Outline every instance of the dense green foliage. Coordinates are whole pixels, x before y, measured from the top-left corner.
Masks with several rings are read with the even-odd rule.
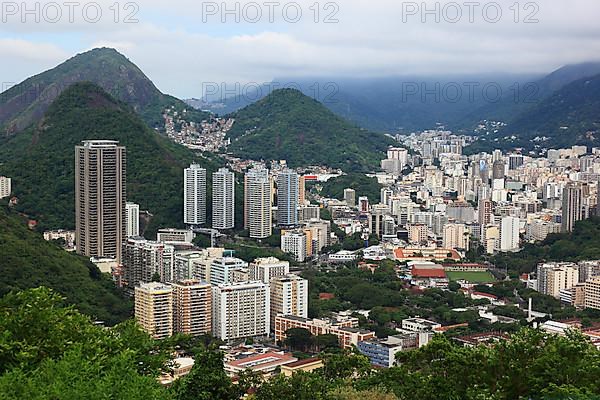
[[[524,329],[507,340],[490,347],[461,348],[442,336],[437,337],[427,346],[416,351],[399,354],[400,367],[385,370],[356,384],[358,388],[379,385],[392,390],[399,399],[487,399],[589,399],[596,398],[600,390],[595,374],[600,373],[600,352],[580,334],[572,334],[567,337],[552,336],[539,331]]]
[[[338,199],[339,200],[344,200],[344,189],[351,188],[356,191],[356,202],[360,196],[368,196],[370,203],[375,204],[380,201],[382,185],[378,183],[377,178],[373,177],[369,177],[363,174],[353,173],[331,179],[324,183],[320,194],[325,197]]]
[[[522,329],[507,340],[490,345],[472,348],[462,347],[444,336],[437,335],[430,344],[417,350],[397,354],[398,366],[382,370],[373,370],[366,357],[345,352],[323,353],[324,367],[312,373],[297,373],[288,378],[281,374],[265,382],[252,371],[240,374],[238,385],[234,385],[223,370],[221,353],[202,346],[202,342],[178,337],[162,341],[153,340],[132,321],[107,329],[94,325],[91,320],[72,308],[63,307],[63,299],[44,287],[6,295],[0,302],[0,398],[5,399],[81,399],[103,399],[108,398],[178,400],[236,400],[246,393],[251,400],[434,400],[590,399],[596,398],[600,392],[600,352],[581,334],[570,332],[566,337],[555,336],[531,329]],[[196,362],[191,372],[168,388],[161,387],[156,379],[161,372],[168,371],[174,348],[187,349],[191,342],[196,342],[193,352]]]
[[[138,328],[131,320],[108,330],[93,324],[92,320],[71,308],[65,308],[63,299],[44,287],[7,295],[0,302],[0,397],[4,399],[47,399],[51,398],[72,399],[84,398],[89,399],[114,398],[141,399],[162,399],[166,397],[156,378],[169,359],[170,348],[168,342],[156,342]]]
[[[369,171],[377,168],[391,140],[380,134],[371,132],[355,127],[326,109],[322,104],[294,89],[281,89],[275,91],[263,99],[231,115],[236,121],[228,136],[232,139],[231,152],[241,157],[258,160],[286,160],[291,167],[298,167],[312,165],[324,165],[350,171]]]
[[[445,325],[468,323],[473,332],[494,329],[493,325],[480,320],[477,310],[452,311],[456,308],[463,308],[488,303],[487,300],[473,300],[458,292],[431,289],[415,293],[408,289],[405,282],[398,278],[393,266],[394,262],[384,261],[374,273],[354,267],[342,267],[335,271],[322,272],[311,269],[303,271],[303,276],[309,280],[309,317],[322,317],[333,311],[341,311],[349,309],[370,310],[369,319],[361,318],[361,325],[365,328],[373,330],[380,336],[387,336],[392,328],[397,325],[404,319],[417,316],[433,319]],[[322,300],[318,297],[320,293],[332,293],[336,298],[329,300]]]
[[[11,214],[0,208],[0,271],[0,296],[12,290],[19,290],[46,285],[65,296],[67,303],[76,305],[80,311],[96,319],[111,325],[131,317],[132,302],[116,289],[111,279],[101,274],[97,267],[84,258],[67,252],[55,244],[44,240],[39,234],[30,231],[21,219]]]
[[[195,157],[193,153],[182,146],[175,144],[146,127],[144,123],[126,104],[118,102],[97,86],[87,83],[72,85],[52,104],[40,126],[17,135],[3,145],[0,151],[0,172],[13,178],[14,193],[19,199],[17,210],[39,220],[41,229],[63,228],[74,229],[74,147],[84,140],[97,139],[117,140],[127,149],[127,200],[140,204],[141,210],[148,210],[153,216],[147,231],[151,236],[159,227],[178,227],[182,225],[183,170]],[[202,158],[201,163],[211,171],[217,168],[212,161]]]
[[[194,110],[178,99],[161,93],[144,73],[123,55],[110,48],[98,48],[75,56],[54,68],[32,77],[2,93],[0,97],[0,128],[5,128],[9,134],[19,132],[40,120],[52,102],[71,85],[78,82],[93,82],[118,99],[130,105],[152,127],[164,127],[162,116],[165,108],[173,107],[181,114],[186,109],[186,120],[199,121],[206,118],[207,114]]]
[[[600,221],[599,216],[588,220],[576,222],[573,232],[569,233],[551,234],[543,242],[534,244],[527,244],[519,253],[510,253],[500,254],[494,257],[493,262],[498,267],[507,268],[513,274],[530,272],[534,271],[539,263],[545,261],[579,261],[600,259]]]

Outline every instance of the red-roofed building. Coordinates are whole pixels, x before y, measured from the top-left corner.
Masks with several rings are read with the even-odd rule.
[[[410,267],[412,280],[411,281],[415,286],[427,287],[446,288],[449,282],[443,266],[429,261],[412,261],[407,264]]]
[[[444,269],[431,268],[422,268],[414,267],[410,270],[413,278],[438,278],[442,279],[447,277],[446,276]]]
[[[335,294],[331,293],[320,293],[319,295],[319,299],[322,300],[330,300],[335,299]]]

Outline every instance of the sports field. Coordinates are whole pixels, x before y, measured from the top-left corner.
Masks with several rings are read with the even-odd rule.
[[[464,280],[473,283],[488,283],[495,282],[496,280],[491,273],[487,271],[483,272],[463,272],[455,271],[457,272],[451,271],[453,272],[447,272],[446,274],[449,280],[452,281]]]

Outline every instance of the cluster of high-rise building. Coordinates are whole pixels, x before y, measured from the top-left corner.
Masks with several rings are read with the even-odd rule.
[[[456,250],[463,254],[473,248],[490,253],[519,251],[525,242],[543,241],[549,234],[573,231],[576,222],[599,214],[600,149],[592,149],[591,154],[585,146],[575,146],[569,149],[549,150],[546,157],[533,157],[518,153],[505,154],[499,150],[467,156],[462,153],[471,139],[444,131],[428,131],[398,138],[405,148],[390,148],[386,159],[382,161],[383,172],[374,175],[382,186],[379,198],[358,197],[354,188],[345,189],[343,201],[325,199],[324,204],[332,214],[334,222],[348,234],[363,233],[364,238],[377,236],[385,253],[391,255],[395,249],[407,249],[414,254],[433,254],[431,249]]]
[[[276,317],[282,315],[306,317],[308,313],[308,282],[297,275],[290,273],[289,263],[275,258],[258,259],[249,264],[233,257],[225,256],[225,249],[209,249],[202,251],[190,251],[180,255],[185,273],[178,277],[171,273],[172,280],[165,276],[155,278],[161,282],[141,281],[135,288],[135,315],[144,329],[159,339],[179,332],[194,335],[209,333],[225,341],[234,341],[239,339],[268,336],[274,329]],[[135,272],[147,278],[162,266],[178,265],[176,253],[170,261],[148,258],[139,262]],[[126,262],[125,271],[130,267]],[[156,256],[162,252],[157,249]]]
[[[563,303],[580,308],[588,308],[600,310],[600,260],[595,261],[563,262],[542,263],[538,265],[534,278],[527,276],[526,282],[529,287],[547,295],[560,299]]]
[[[207,223],[207,170],[196,164],[192,164],[190,167],[184,170],[184,214],[183,219],[185,224],[192,228],[198,228]],[[220,230],[229,230],[234,228],[235,224],[235,174],[226,168],[222,168],[212,174],[212,228]]]
[[[244,228],[249,231],[249,236],[254,239],[265,239],[272,236],[274,221],[279,227],[292,228],[299,226],[302,219],[306,219],[312,215],[319,215],[305,202],[305,189],[304,178],[294,171],[288,168],[269,171],[264,165],[255,165],[244,174]],[[235,174],[224,167],[212,174],[212,228],[219,230],[229,230],[235,227]],[[207,171],[199,166],[193,164],[184,172],[184,223],[192,228],[197,228],[207,223],[206,214],[207,188],[206,177]]]
[[[178,332],[195,335],[210,333],[224,340],[230,340],[269,335],[277,315],[308,316],[308,285],[306,280],[290,273],[289,263],[274,258],[258,259],[249,265],[222,248],[195,249],[192,245],[194,230],[207,222],[207,171],[194,163],[184,171],[184,222],[192,229],[159,229],[156,240],[148,240],[140,235],[140,206],[126,200],[126,149],[116,141],[94,140],[84,142],[75,148],[75,181],[76,229],[74,234],[78,252],[100,262],[114,260],[113,274],[118,284],[135,296],[135,314],[140,324],[155,337],[163,338]],[[257,167],[249,171],[246,177],[245,219],[253,237],[266,238],[272,235],[273,182],[277,181],[278,219],[282,225],[293,229],[298,226],[298,209],[304,189],[303,182],[295,172],[284,168],[275,179],[267,170]],[[223,167],[212,175],[212,228],[223,230],[235,228],[235,175]],[[326,246],[329,226],[313,221],[314,226],[308,225],[305,234],[309,236],[308,248]]]

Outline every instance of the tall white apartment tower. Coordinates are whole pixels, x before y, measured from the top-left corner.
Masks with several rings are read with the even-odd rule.
[[[202,168],[197,164],[191,164],[190,167],[184,170],[184,222],[186,225],[197,226],[205,224],[206,220],[207,174],[206,169]]]
[[[256,259],[251,263],[249,265],[249,279],[252,281],[261,281],[264,283],[269,284],[272,279],[276,277],[284,276],[290,273],[290,263],[287,261],[282,261],[273,257],[266,258],[260,258]]]
[[[583,185],[569,184],[563,189],[562,196],[562,232],[569,232],[573,231],[576,222],[584,219],[583,208]]]
[[[512,217],[504,217],[501,222],[500,239],[500,250],[504,252],[509,251],[517,251],[519,248],[520,239],[519,235],[520,229],[520,219],[516,217]]]
[[[235,201],[234,178],[234,174],[226,168],[222,168],[213,174],[213,184],[212,203],[213,207],[212,214],[213,219],[212,223],[214,229],[226,230],[227,229],[233,229],[235,224]]]
[[[255,167],[249,171],[245,176],[244,207],[244,221],[245,229],[248,229],[250,238],[259,239],[264,239],[272,236],[271,189],[271,183],[268,170],[261,167]]]
[[[214,336],[225,341],[269,335],[270,326],[270,295],[269,286],[261,282],[249,282],[226,285],[213,286],[212,315],[212,328]]]
[[[12,191],[11,184],[11,178],[0,176],[0,199],[4,198],[9,197]]]
[[[135,237],[139,236],[140,232],[139,227],[139,205],[131,202],[127,202],[126,205],[126,237]]]
[[[294,226],[298,225],[298,207],[299,177],[297,173],[289,169],[285,169],[278,175],[277,182],[277,223],[281,226]]]

